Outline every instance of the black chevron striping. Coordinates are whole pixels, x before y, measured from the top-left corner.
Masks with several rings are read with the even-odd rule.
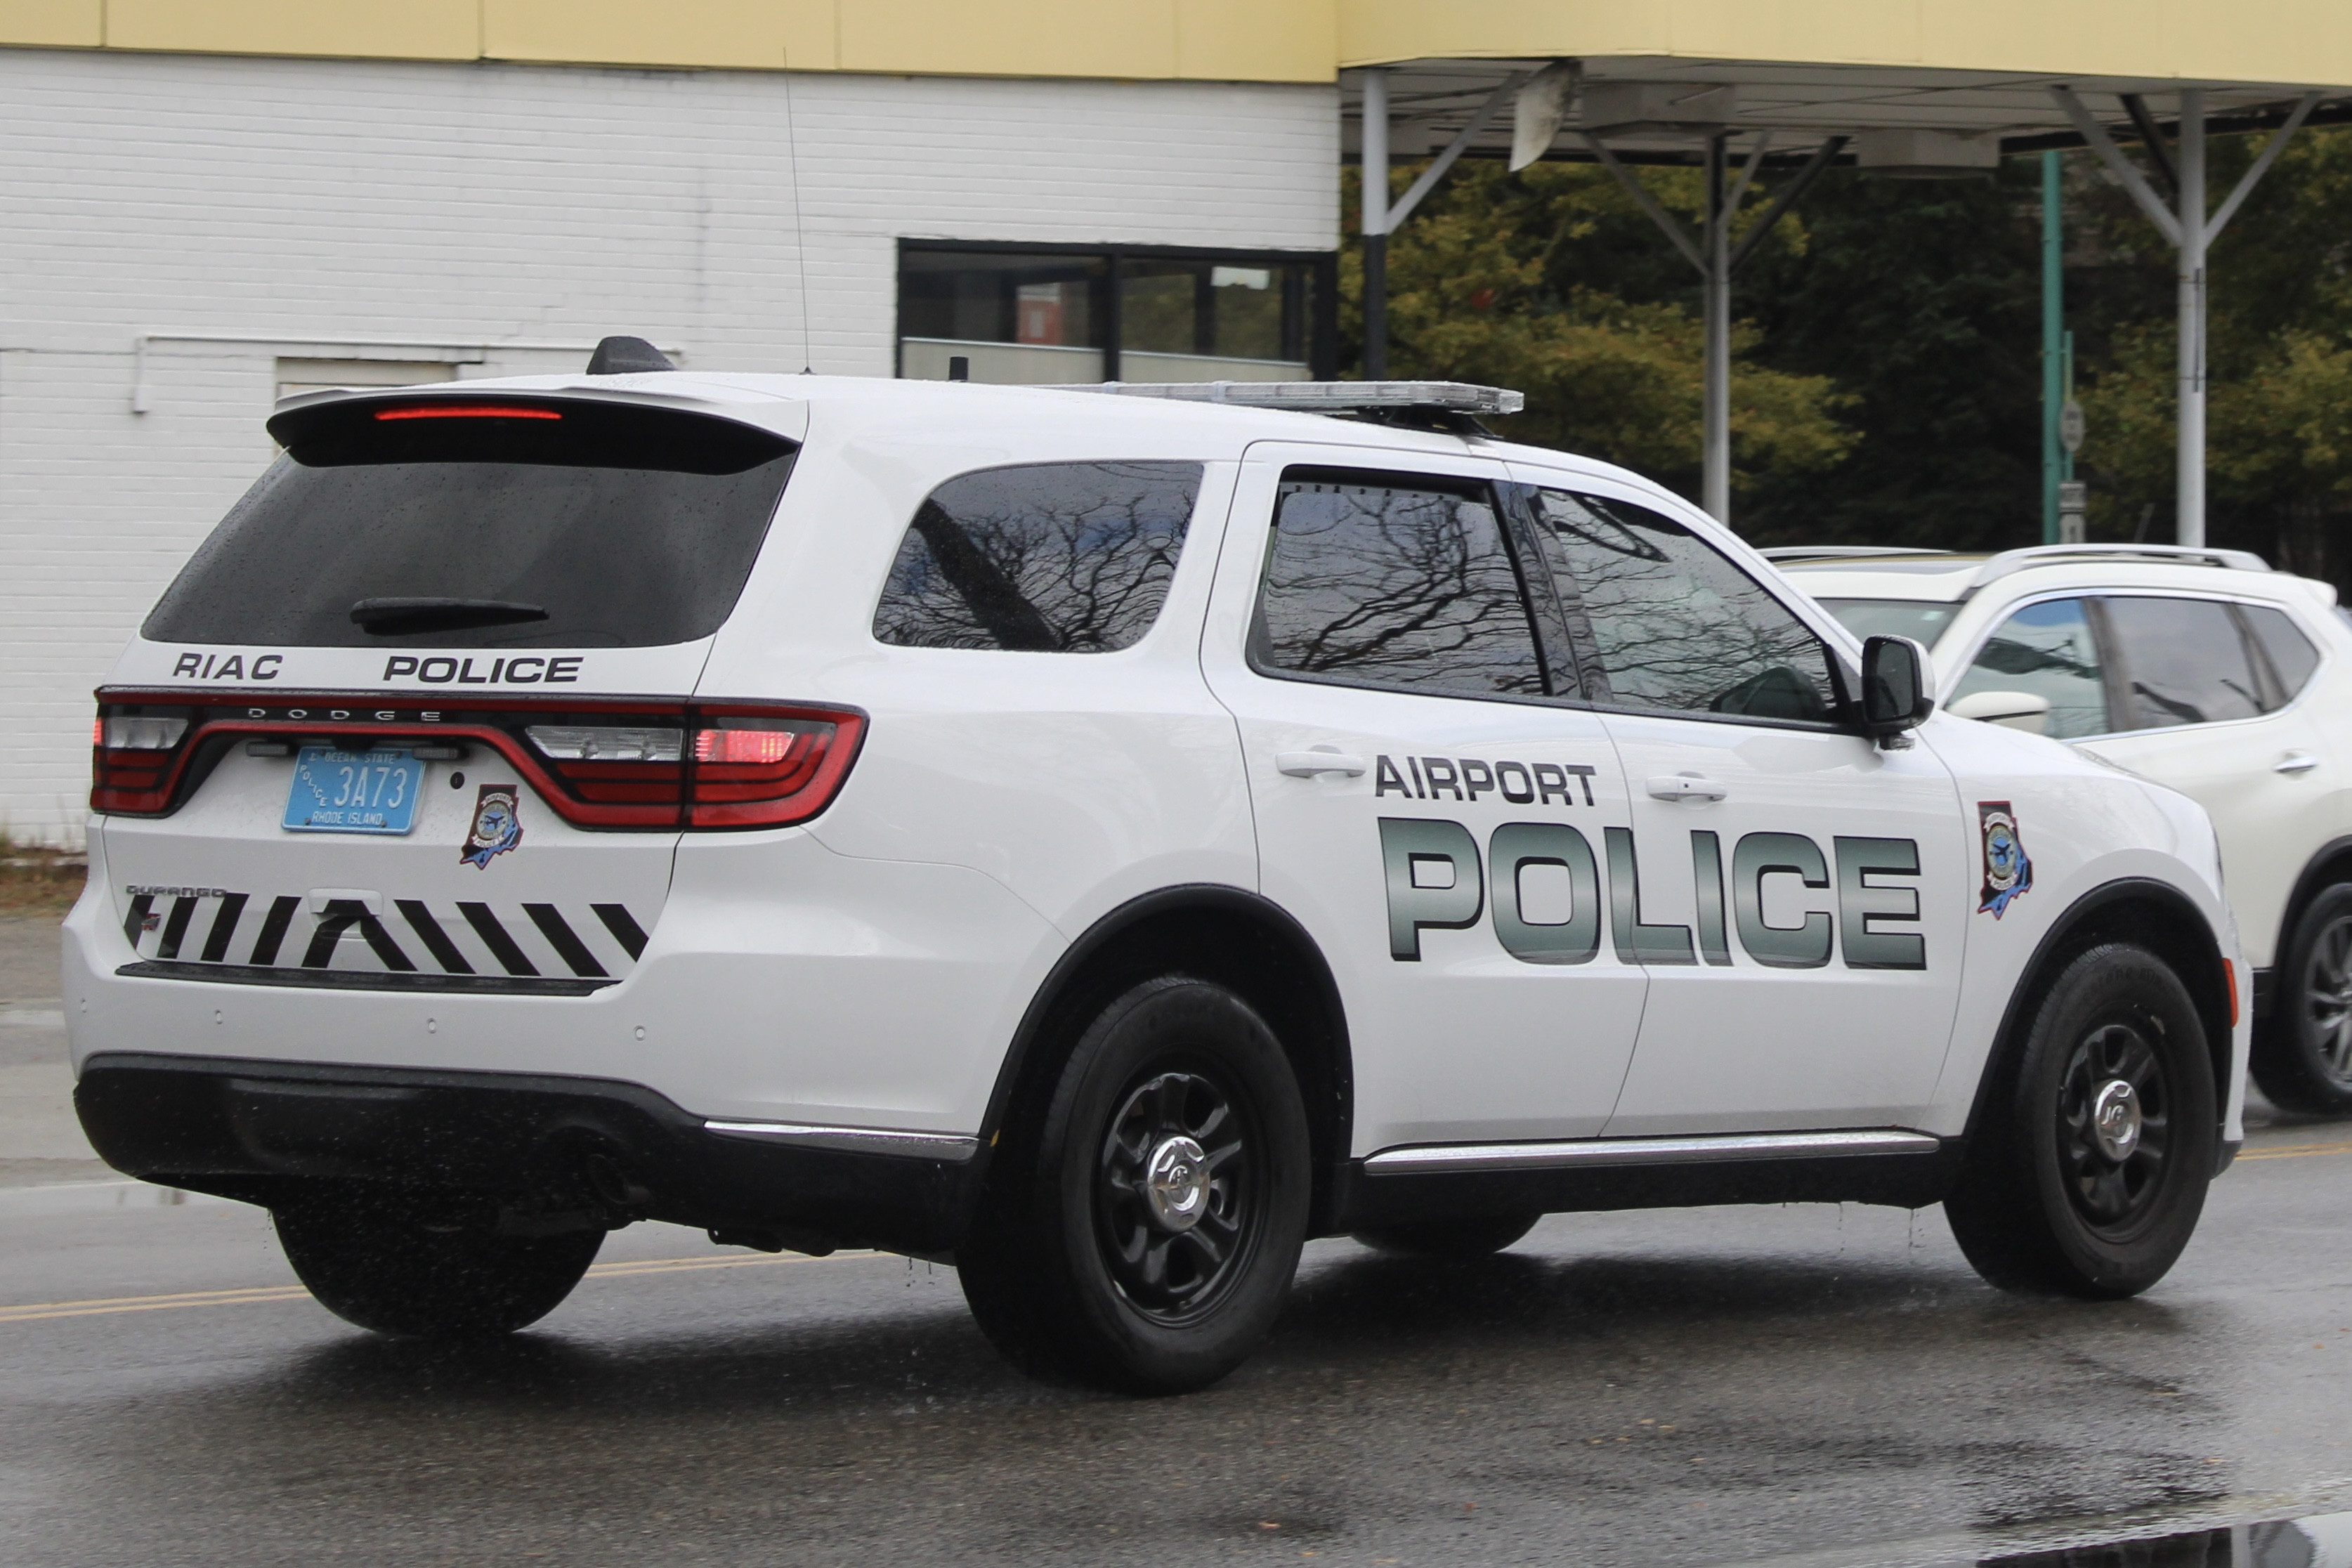
[[[634,962],[640,958],[647,942],[646,934],[624,905],[617,903],[592,903],[593,910]]]
[[[425,904],[418,900],[396,900],[396,908],[425,945],[436,962],[448,973],[473,974],[476,971]]]
[[[552,904],[532,903],[524,905],[525,911],[559,954],[578,975],[585,977],[605,977],[608,973]]]
[[[226,895],[212,924],[200,956],[204,962],[215,963],[224,962],[248,896],[239,892]]]
[[[477,902],[461,902],[458,907],[466,920],[510,975],[537,975],[540,972],[499,921],[487,904]]]
[[[152,895],[138,895],[132,899],[124,921],[123,930],[127,942],[136,950],[153,903]]]
[[[158,960],[176,960],[199,900],[190,896],[182,896],[175,899],[162,934],[157,953]]]
[[[276,964],[280,948],[301,901],[297,896],[284,895],[275,900],[258,934],[249,960],[252,965],[268,967]]]

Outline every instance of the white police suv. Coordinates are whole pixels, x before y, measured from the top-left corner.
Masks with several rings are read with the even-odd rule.
[[[287,451],[194,556],[99,693],[89,891],[68,920],[65,984],[83,1121],[100,1152],[129,1173],[268,1205],[293,1266],[322,1303],[371,1330],[436,1336],[510,1331],[562,1300],[614,1226],[654,1217],[762,1248],[878,1247],[954,1261],[981,1325],[1026,1368],[1134,1390],[1194,1388],[1234,1368],[1267,1333],[1309,1236],[1454,1256],[1508,1247],[1544,1212],[1735,1202],[1945,1203],[1968,1256],[1998,1284],[2103,1297],[2142,1290],[2167,1272],[2240,1136],[2243,980],[2208,818],[2190,800],[2041,738],[1929,713],[1923,655],[1900,637],[1857,641],[1683,501],[1617,468],[1492,439],[1475,420],[1516,396],[1445,384],[1063,389],[674,372],[634,340],[611,340],[585,374],[296,397],[269,422]]]

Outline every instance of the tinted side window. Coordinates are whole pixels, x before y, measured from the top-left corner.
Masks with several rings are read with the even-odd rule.
[[[2277,679],[2274,706],[2283,706],[2300,693],[2319,663],[2318,652],[2285,613],[2268,607],[2242,605],[2238,607]]]
[[[1546,686],[1529,616],[1496,509],[1486,491],[1291,476],[1281,486],[1252,644],[1252,663],[1266,672],[1452,695],[1542,694]]]
[[[873,633],[879,641],[897,646],[1027,651],[1101,652],[1129,647],[1148,631],[1165,600],[1203,473],[1198,463],[1136,462],[1031,464],[966,474],[941,485],[923,502],[902,541],[876,613]]]
[[[1635,504],[1553,490],[1538,492],[1538,510],[1571,621],[1581,614],[1617,706],[1804,721],[1827,721],[1835,713],[1836,695],[1826,648],[1808,628],[1748,575],[1683,525]]]
[[[2022,692],[2046,699],[2051,705],[2042,732],[2054,738],[2069,739],[2106,733],[2119,727],[2110,720],[2103,661],[2082,600],[2063,599],[2030,605],[2011,615],[1992,633],[1953,692],[1954,700],[1982,691]]]
[[[2215,601],[2179,598],[2112,597],[2103,605],[2130,696],[2132,728],[2159,728],[2253,717],[2263,710],[2261,689],[2249,648],[2227,606]]]

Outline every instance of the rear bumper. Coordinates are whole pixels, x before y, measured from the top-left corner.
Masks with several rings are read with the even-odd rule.
[[[543,1075],[367,1068],[102,1051],[87,1059],[76,1090],[77,1111],[95,1149],[111,1166],[140,1178],[266,1205],[285,1200],[309,1182],[387,1183],[481,1201],[509,1228],[551,1230],[655,1219],[730,1233],[730,1238],[811,1251],[861,1246],[935,1257],[951,1252],[964,1222],[981,1162],[802,1146],[720,1132],[650,1089],[620,1081]]]

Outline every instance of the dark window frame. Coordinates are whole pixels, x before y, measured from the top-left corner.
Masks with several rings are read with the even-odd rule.
[[[1564,483],[1514,482],[1521,495],[1516,526],[1527,535],[1538,559],[1543,560],[1577,669],[1582,672],[1589,698],[1577,705],[1633,716],[1786,730],[1802,733],[1862,734],[1855,695],[1860,690],[1860,677],[1843,648],[1773,588],[1773,584],[1724,552],[1687,520],[1658,508],[1649,500],[1614,496],[1604,489],[1579,490]],[[1538,492],[1548,489],[1640,507],[1686,531],[1697,542],[1717,553],[1727,567],[1752,581],[1763,595],[1790,616],[1822,648],[1833,694],[1831,718],[1822,721],[1789,720],[1753,715],[1660,708],[1617,700],[1579,595],[1559,590],[1562,567],[1553,563],[1536,500]]]
[[[1305,265],[1310,268],[1311,290],[1307,326],[1308,380],[1332,380],[1338,376],[1338,253],[1334,251],[1126,244],[980,241],[899,238],[894,264],[893,377],[903,377],[905,257],[914,253],[970,253],[1009,256],[1081,257],[1104,260],[1106,271],[1101,313],[1105,381],[1119,381],[1122,327],[1120,317],[1121,263],[1131,261],[1167,260],[1272,267]]]
[[[1580,691],[1559,691],[1561,681],[1573,682],[1573,666],[1555,662],[1562,643],[1546,623],[1539,596],[1531,589],[1528,558],[1528,543],[1507,492],[1513,488],[1509,481],[1478,476],[1386,468],[1363,468],[1324,463],[1287,463],[1277,477],[1275,504],[1266,516],[1244,646],[1244,661],[1253,673],[1265,679],[1438,700],[1551,707],[1591,708]],[[1548,689],[1542,693],[1432,691],[1381,680],[1298,671],[1265,661],[1265,597],[1278,533],[1281,487],[1295,481],[1438,491],[1481,502],[1493,509],[1527,621],[1538,671]]]

